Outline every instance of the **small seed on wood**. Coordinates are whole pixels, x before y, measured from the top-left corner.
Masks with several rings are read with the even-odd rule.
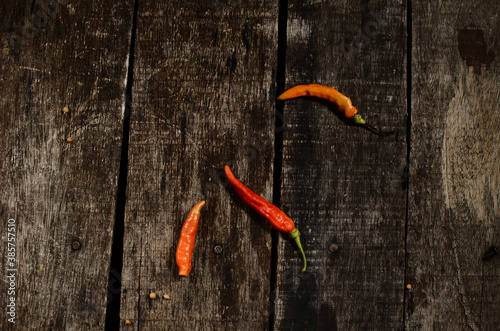
[[[69,109],[66,105],[63,109],[64,114],[65,113],[68,113],[69,111]]]
[[[407,284],[406,287],[408,290],[412,288],[412,285],[411,284]]]
[[[68,143],[74,142],[73,141],[72,137],[69,137],[66,139]]]
[[[129,320],[126,320],[125,323],[126,325],[130,325],[133,323]]]
[[[330,249],[330,251],[334,253],[338,250],[338,246],[336,244],[332,244],[329,249]]]
[[[150,299],[156,299],[157,296],[155,292],[151,292],[149,295]]]
[[[166,300],[169,300],[170,299],[169,295],[165,294],[164,296],[163,294],[163,298]]]

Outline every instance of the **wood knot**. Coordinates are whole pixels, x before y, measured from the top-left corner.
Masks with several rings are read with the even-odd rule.
[[[214,246],[214,252],[217,254],[221,254],[223,250],[222,246],[221,245],[218,245]]]

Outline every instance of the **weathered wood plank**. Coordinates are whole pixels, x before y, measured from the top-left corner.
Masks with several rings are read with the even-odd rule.
[[[1,1],[0,6],[2,17],[0,24],[0,91],[0,125],[3,138],[0,142],[0,222],[2,267],[0,329],[35,330],[79,330],[100,329],[104,327],[111,241],[113,229],[122,125],[122,113],[125,106],[125,84],[132,17],[131,2],[115,1],[86,2],[60,0],[56,1]],[[9,322],[6,315],[8,301],[11,295],[6,295],[10,284],[4,281],[9,269],[15,269],[15,325]],[[15,219],[15,236],[16,260],[13,266],[7,262],[8,219]],[[79,243],[80,249],[72,249],[73,240]],[[66,105],[70,109],[66,114],[62,110]]]
[[[498,330],[500,323],[500,260],[498,256],[489,261],[483,261],[482,256],[489,246],[500,244],[499,202],[500,182],[500,108],[500,66],[498,61],[500,28],[498,17],[500,1],[476,1],[455,3],[415,1],[413,11],[413,54],[412,121],[409,206],[407,279],[413,286],[407,296],[406,305],[407,329]]]
[[[255,213],[247,208],[227,185],[223,175],[223,166],[230,162],[236,175],[258,193],[271,200],[274,150],[274,70],[276,66],[277,28],[277,1],[173,1],[166,3],[140,1],[138,10],[130,136],[129,165],[122,282],[121,322],[130,319],[135,329],[208,330],[250,330],[267,328],[269,321],[269,307],[271,236],[270,227]],[[187,279],[179,276],[175,260],[175,252],[182,224],[190,208],[201,199],[206,200],[199,226],[193,258],[193,269]],[[171,296],[171,300],[151,300],[148,296],[151,291]],[[219,255],[213,249],[219,245],[222,251]]]
[[[282,201],[283,208],[296,222],[308,260],[308,272],[300,274],[300,257],[287,239],[280,240],[278,258],[275,329],[280,330],[326,329],[331,330],[361,330],[366,329],[395,330],[403,328],[404,240],[405,234],[406,194],[401,175],[406,165],[406,138],[404,133],[406,108],[406,9],[402,1],[388,1],[352,2],[290,1],[287,24],[286,89],[298,84],[317,83],[335,87],[352,99],[353,103],[372,125],[388,130],[396,130],[398,134],[382,138],[362,128],[348,125],[334,108],[316,100],[305,98],[288,101],[285,105],[286,128],[284,135]],[[333,243],[339,246],[338,252],[332,253],[329,249]]]

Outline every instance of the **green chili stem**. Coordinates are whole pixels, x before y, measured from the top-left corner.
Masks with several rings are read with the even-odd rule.
[[[363,125],[367,123],[366,122],[361,116],[362,115],[356,114],[352,117],[353,122],[357,124]]]
[[[359,114],[355,114],[352,118],[352,121],[356,124],[364,126],[367,129],[381,136],[387,136],[394,133],[396,132],[394,131],[385,132],[366,123],[366,122]]]
[[[299,231],[296,227],[288,234],[290,238],[294,239],[294,240],[302,255],[302,256],[304,263],[303,269],[300,271],[305,272],[307,263],[306,262],[306,257],[300,241],[300,235]]]

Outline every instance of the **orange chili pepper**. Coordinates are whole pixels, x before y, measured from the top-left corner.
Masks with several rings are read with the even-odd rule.
[[[316,97],[327,100],[334,104],[336,104],[341,112],[343,112],[346,118],[350,119],[358,113],[357,109],[353,106],[350,99],[333,88],[317,84],[309,84],[307,85],[300,85],[293,87],[281,94],[278,98],[278,100],[285,100],[299,97],[308,96]],[[365,121],[358,114],[353,120],[359,124],[365,124]]]
[[[181,232],[180,239],[178,243],[176,254],[176,262],[179,269],[179,275],[187,277],[192,267],[191,263],[192,259],[192,254],[194,247],[196,235],[197,230],[201,212],[201,208],[205,205],[205,201],[200,201],[193,207],[189,213],[187,218],[184,223]]]
[[[267,219],[271,226],[277,230],[288,234],[290,238],[293,238],[302,255],[304,263],[302,271],[303,273],[306,269],[306,257],[300,241],[300,234],[293,221],[282,211],[274,205],[268,202],[263,198],[256,194],[238,180],[233,174],[228,166],[224,166],[225,173],[230,183],[236,192],[247,205],[251,207]]]
[[[317,84],[309,84],[307,85],[298,85],[289,89],[280,95],[277,99],[280,100],[285,100],[299,97],[308,96],[317,97],[328,101],[336,105],[340,111],[344,113],[345,118],[350,119],[356,124],[363,125],[372,131],[378,134],[385,135],[392,133],[393,132],[383,132],[378,129],[368,125],[358,112],[356,108],[352,105],[351,99],[341,93],[334,88]]]

